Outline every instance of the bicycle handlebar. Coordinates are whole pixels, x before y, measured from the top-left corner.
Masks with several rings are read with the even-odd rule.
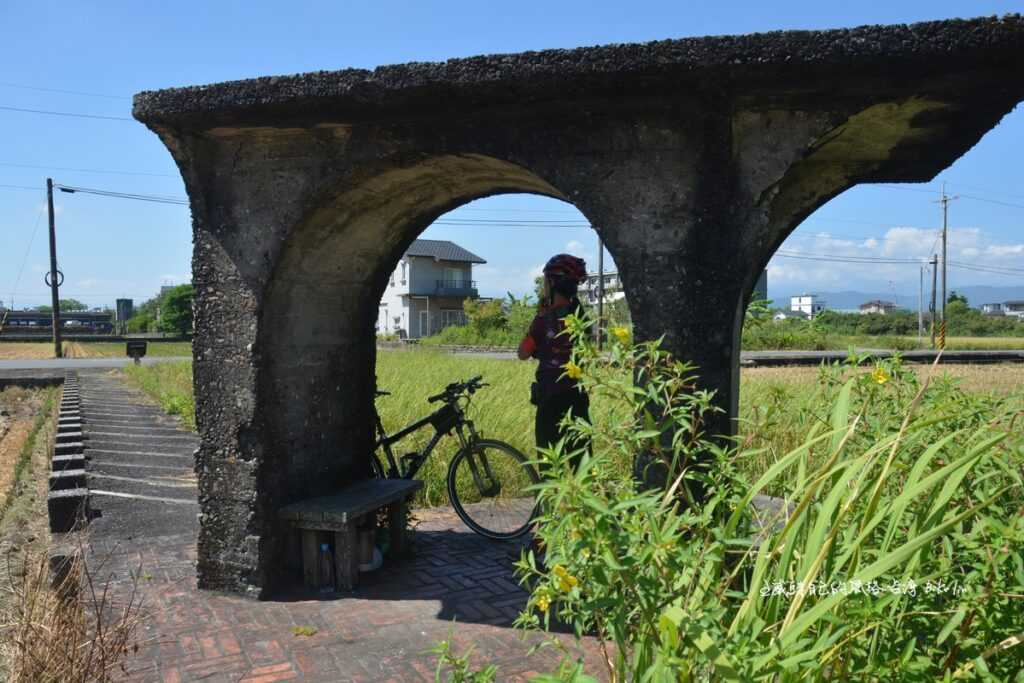
[[[462,394],[464,392],[471,394],[480,388],[488,385],[481,382],[482,376],[479,375],[463,382],[457,382],[449,384],[444,391],[428,398],[428,402],[432,403],[443,400],[450,401]]]

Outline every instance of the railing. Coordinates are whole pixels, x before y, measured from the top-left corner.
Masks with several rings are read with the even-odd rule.
[[[477,296],[476,282],[469,280],[436,280],[435,294],[439,296],[450,296],[473,297]]]

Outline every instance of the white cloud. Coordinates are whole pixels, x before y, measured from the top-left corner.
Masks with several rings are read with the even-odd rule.
[[[1016,244],[1014,245],[992,245],[986,248],[986,254],[997,257],[1006,256],[1019,256],[1024,255],[1024,244]]]
[[[541,275],[543,265],[538,265],[532,268],[508,268],[488,264],[473,267],[473,278],[477,283],[477,287],[483,296],[505,296],[509,291],[518,296],[533,293],[535,277]]]
[[[780,248],[791,254],[800,253],[810,256],[868,257],[912,261],[907,263],[843,262],[788,258],[776,254],[769,267],[769,285],[774,293],[787,292],[846,289],[879,291],[895,286],[902,289],[918,289],[919,263],[926,263],[934,253],[941,254],[940,230],[895,226],[879,237],[851,239],[823,232],[794,235]],[[1003,283],[1005,278],[954,268],[958,264],[1023,268],[1024,244],[1001,244],[982,229],[975,227],[950,228],[948,235],[948,257],[951,265],[950,281],[972,284],[987,282]]]

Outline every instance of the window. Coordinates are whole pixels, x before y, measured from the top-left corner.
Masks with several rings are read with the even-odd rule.
[[[406,272],[407,274],[407,265],[405,261],[402,261],[401,266],[401,284],[406,284],[407,277]]]
[[[390,286],[395,286],[395,274],[394,270],[391,274],[390,279]]]
[[[456,268],[444,268],[444,280],[446,285],[456,287],[461,286],[463,279],[463,270]]]

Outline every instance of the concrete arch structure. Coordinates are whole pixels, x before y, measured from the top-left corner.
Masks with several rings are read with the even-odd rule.
[[[409,241],[438,216],[466,201],[501,192],[533,192],[570,201],[588,217],[616,258],[639,338],[663,336],[670,351],[699,365],[704,387],[715,390],[725,413],[712,428],[728,434],[737,406],[740,323],[757,276],[788,233],[823,202],[859,182],[927,181],[963,153],[1024,97],[1024,19],[1009,17],[819,32],[786,32],[528,53],[254,80],[138,94],[133,113],[162,138],[182,172],[191,201],[194,229],[193,281],[196,288],[195,386],[201,446],[196,456],[202,511],[199,557],[200,586],[263,596],[274,586],[284,552],[283,535],[273,519],[277,506],[366,475],[360,456],[370,443],[374,355],[373,312],[388,272]]]

